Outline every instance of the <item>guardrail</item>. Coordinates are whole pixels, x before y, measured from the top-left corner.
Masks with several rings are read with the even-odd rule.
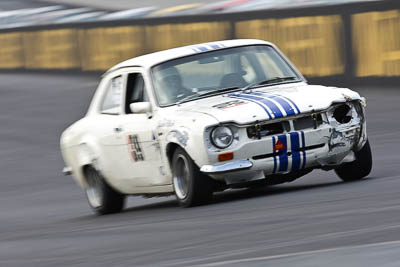
[[[236,38],[254,38],[268,40],[278,45],[281,49],[307,77],[315,80],[322,79],[348,80],[364,79],[370,77],[400,77],[400,1],[396,0],[348,4],[332,7],[321,7],[258,11],[237,13],[139,19],[122,21],[38,26],[4,30],[0,31],[0,69],[61,70],[103,71],[123,60],[143,54],[189,44]]]

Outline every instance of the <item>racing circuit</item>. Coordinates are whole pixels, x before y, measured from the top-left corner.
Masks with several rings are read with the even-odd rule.
[[[367,87],[352,87],[367,98],[367,125],[374,158],[374,169],[368,178],[358,182],[344,183],[332,172],[316,171],[292,183],[271,187],[256,191],[242,190],[232,190],[217,194],[210,205],[186,209],[179,208],[173,197],[150,199],[129,197],[128,206],[122,213],[108,216],[96,216],[89,210],[84,194],[74,183],[72,179],[61,174],[63,163],[59,149],[59,136],[66,126],[83,116],[99,79],[97,75],[23,73],[0,73],[1,170],[0,189],[0,266],[268,266],[400,266],[400,176],[399,172],[400,126],[398,119],[400,93],[397,88]]]

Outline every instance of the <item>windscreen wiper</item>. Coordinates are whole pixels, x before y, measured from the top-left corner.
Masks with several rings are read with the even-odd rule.
[[[200,97],[209,95],[213,95],[228,91],[234,90],[235,89],[239,89],[239,87],[235,86],[236,87],[219,88],[221,89],[207,91],[205,92],[198,92],[195,94],[187,96],[180,100],[176,102],[176,104],[180,104],[191,100],[195,98],[196,97]]]
[[[269,79],[259,82],[252,83],[243,88],[242,87],[242,91],[245,91],[254,87],[256,87],[262,85],[268,84],[279,83],[285,81],[292,80],[296,80],[297,78],[298,77],[291,76],[287,76],[285,77],[274,77],[270,79]]]

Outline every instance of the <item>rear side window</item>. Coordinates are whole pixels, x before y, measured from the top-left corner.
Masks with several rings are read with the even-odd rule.
[[[119,114],[121,109],[122,100],[123,84],[123,80],[122,76],[117,76],[110,81],[107,87],[103,100],[101,107],[101,113],[110,114]]]

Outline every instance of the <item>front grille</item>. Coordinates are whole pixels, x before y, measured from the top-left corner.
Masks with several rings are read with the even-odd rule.
[[[247,127],[247,134],[249,138],[254,139],[260,139],[264,137],[286,133],[293,131],[299,131],[309,129],[315,129],[319,127],[323,122],[321,113],[315,113],[308,116],[301,117],[297,118],[292,118],[288,117],[286,121],[282,121],[273,123],[257,123],[251,126]],[[291,121],[293,125],[293,130],[291,127]]]
[[[321,114],[314,114],[310,116],[303,117],[293,120],[294,130],[298,131],[312,128],[318,128],[322,123],[322,118]]]
[[[263,137],[272,135],[281,134],[286,131],[290,131],[290,127],[289,122],[285,121],[281,122],[266,124],[258,124],[248,127],[247,128],[247,133],[249,138],[257,138],[259,139]]]

